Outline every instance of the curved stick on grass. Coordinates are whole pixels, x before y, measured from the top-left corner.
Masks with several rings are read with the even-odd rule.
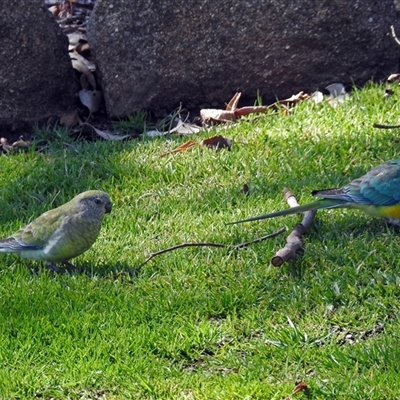
[[[317,210],[312,210],[304,213],[303,219],[301,223],[296,225],[286,239],[286,243],[285,247],[277,251],[273,258],[271,259],[271,263],[275,266],[281,266],[285,262],[291,260],[297,256],[299,251],[303,248],[302,236],[306,233],[308,229],[311,225],[314,219]],[[283,189],[283,194],[286,200],[290,207],[295,207],[299,205],[295,196],[293,192],[286,188]]]
[[[205,242],[185,243],[180,244],[155,252],[150,254],[145,260],[145,261],[134,269],[139,270],[155,257],[162,254],[182,248],[189,247],[210,247],[229,248],[235,250],[246,247],[252,244],[257,243],[270,238],[277,236],[285,231],[285,228],[281,228],[281,229],[277,231],[259,238],[257,238],[251,241],[235,245],[231,245],[218,243]]]
[[[390,125],[374,123],[373,126],[374,128],[385,129],[393,129],[400,128],[400,124]]]
[[[232,246],[227,245],[227,247],[232,247],[233,251],[234,250],[240,249],[246,247],[252,244],[258,243],[262,241],[279,235],[285,231],[286,229],[284,228],[282,228],[277,231],[267,235],[251,240],[252,241],[242,243]]]

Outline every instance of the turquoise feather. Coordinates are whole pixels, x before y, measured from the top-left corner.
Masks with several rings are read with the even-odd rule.
[[[352,208],[359,209],[370,215],[379,216],[393,216],[393,206],[399,205],[399,209],[395,212],[400,215],[400,159],[395,159],[384,163],[372,169],[364,175],[352,181],[348,184],[341,188],[328,189],[313,191],[311,195],[322,198],[314,202],[299,206],[230,223],[234,224],[259,220],[294,214],[314,210],[332,208]],[[388,214],[384,213],[388,210]]]

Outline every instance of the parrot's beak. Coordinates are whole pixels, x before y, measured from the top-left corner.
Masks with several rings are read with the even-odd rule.
[[[109,202],[105,204],[105,207],[106,213],[110,213],[112,209],[112,205],[111,202]]]

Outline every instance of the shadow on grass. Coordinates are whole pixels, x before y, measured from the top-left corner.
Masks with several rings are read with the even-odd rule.
[[[33,277],[38,277],[42,274],[48,274],[56,278],[62,275],[77,276],[85,276],[90,279],[103,279],[129,283],[133,283],[141,276],[141,268],[130,265],[119,264],[111,265],[103,265],[99,267],[87,264],[82,264],[73,268],[60,266],[58,271],[51,270],[44,263],[33,263],[28,260],[23,261]]]

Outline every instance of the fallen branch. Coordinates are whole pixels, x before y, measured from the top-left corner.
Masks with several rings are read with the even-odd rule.
[[[275,232],[253,240],[248,242],[242,243],[235,245],[231,245],[219,243],[204,242],[194,243],[184,243],[167,248],[150,254],[145,260],[145,261],[134,269],[139,270],[155,257],[181,248],[190,247],[210,247],[229,248],[235,250],[246,247],[252,244],[258,243],[264,240],[277,236],[285,231],[285,228],[281,228],[281,229]]]
[[[271,259],[271,263],[275,266],[280,266],[284,263],[296,257],[303,246],[302,236],[307,232],[313,221],[316,213],[316,210],[305,212],[302,222],[294,227],[292,232],[288,236],[286,240],[287,244],[281,249],[276,252],[275,256]],[[150,261],[157,256],[186,247],[208,247],[227,248],[233,250],[237,250],[262,241],[279,235],[285,231],[284,227],[275,232],[253,240],[235,245],[231,245],[220,243],[205,242],[183,243],[152,253],[137,267],[134,269],[139,270]],[[286,188],[283,189],[283,194],[290,207],[295,207],[299,205],[295,196],[291,191]]]
[[[285,262],[291,260],[296,257],[298,253],[303,247],[302,236],[306,233],[308,229],[311,225],[314,219],[317,210],[315,210],[305,212],[302,222],[294,227],[292,232],[287,236],[285,247],[277,251],[273,258],[271,259],[271,263],[275,266],[281,266]],[[283,194],[286,200],[290,207],[295,207],[299,205],[295,196],[289,189],[285,188],[283,190]]]

